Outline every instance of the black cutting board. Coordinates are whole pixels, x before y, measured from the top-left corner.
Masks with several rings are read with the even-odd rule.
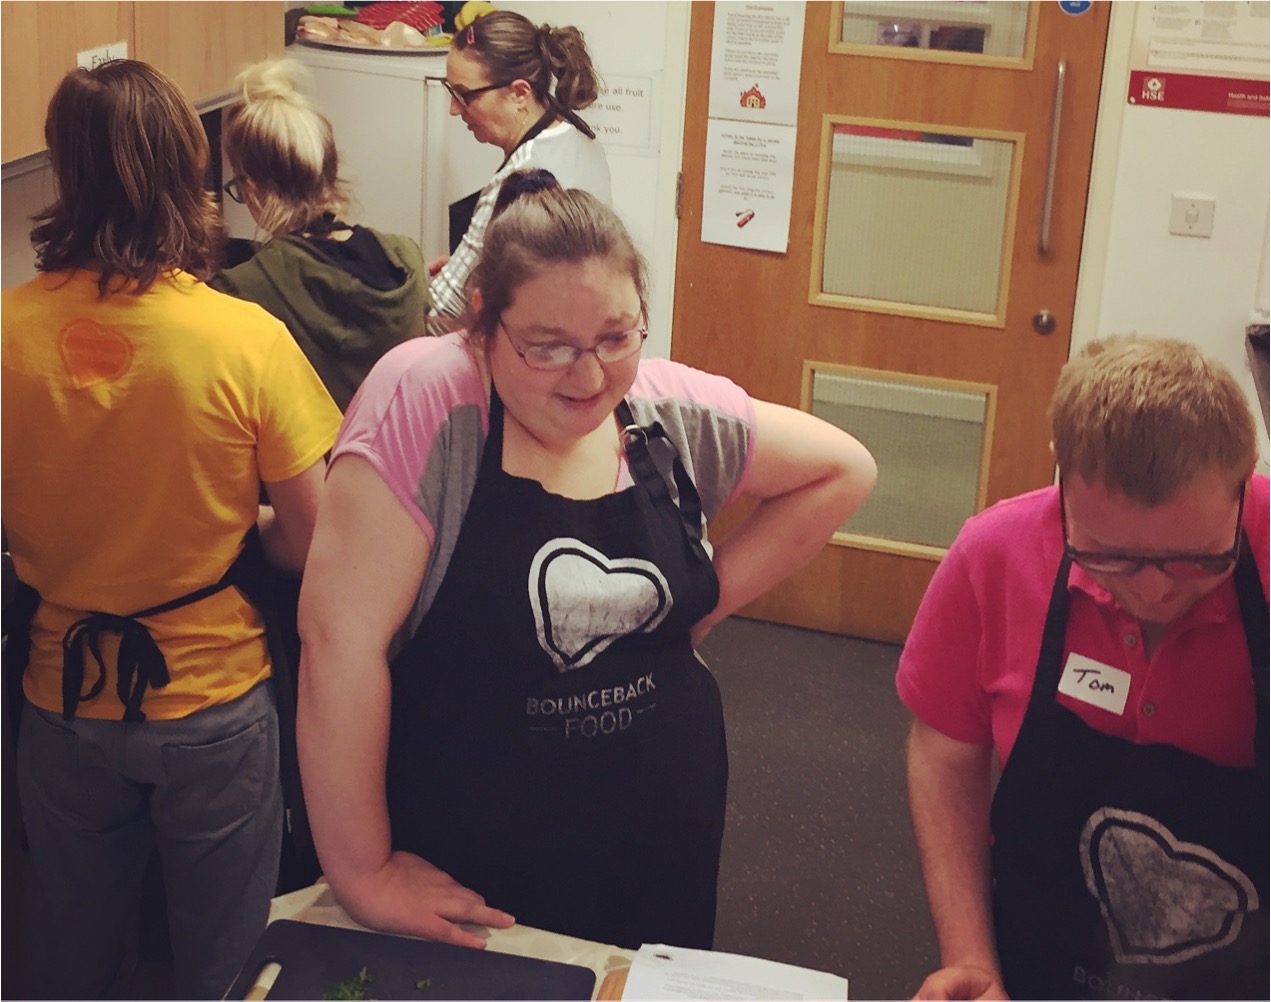
[[[226,998],[243,1000],[266,963],[277,962],[282,968],[268,994],[269,999],[319,999],[345,980],[356,979],[364,967],[372,980],[367,987],[370,999],[405,999],[426,1002],[430,999],[591,999],[596,977],[590,968],[403,937],[279,919],[268,926]],[[428,981],[427,988],[419,988],[420,981]]]

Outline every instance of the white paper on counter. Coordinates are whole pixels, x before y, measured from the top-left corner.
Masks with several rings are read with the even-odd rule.
[[[747,956],[646,943],[640,947],[631,964],[623,994],[624,998],[646,1000],[797,1000],[805,999],[847,1000],[848,981],[840,976]]]

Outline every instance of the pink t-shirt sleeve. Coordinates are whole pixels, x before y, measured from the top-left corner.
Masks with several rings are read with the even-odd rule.
[[[425,534],[431,546],[435,539],[437,509],[448,464],[451,435],[455,422],[478,422],[483,430],[488,423],[488,409],[481,375],[458,334],[435,338],[415,338],[394,348],[377,362],[350,404],[332,454],[332,465],[344,455],[356,455],[369,462]]]
[[[902,652],[897,673],[897,690],[903,702],[923,722],[955,740],[980,744],[993,740],[990,710],[980,676],[982,610],[965,557],[967,542],[964,534],[957,539],[937,569],[920,606]]]

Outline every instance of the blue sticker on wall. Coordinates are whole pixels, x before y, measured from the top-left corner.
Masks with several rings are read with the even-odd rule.
[[[1091,0],[1060,0],[1059,5],[1066,14],[1073,15],[1080,15],[1085,13],[1092,5]]]

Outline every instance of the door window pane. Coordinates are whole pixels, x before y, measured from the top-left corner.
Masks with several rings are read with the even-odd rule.
[[[915,307],[980,314],[973,322],[997,323],[1005,297],[1017,186],[1016,141],[961,132],[943,132],[934,127],[839,122],[831,128],[827,178],[824,182],[823,251],[818,285],[814,286],[813,302],[862,308],[864,301],[903,312]]]
[[[976,2],[972,0],[949,0],[945,2],[912,1],[908,2],[842,2],[840,41],[849,46],[877,46],[908,50],[907,58],[919,53],[967,53],[986,56],[1018,58],[1025,54],[1030,3],[1024,2]]]
[[[853,537],[871,537],[894,545],[882,547],[903,552],[907,546],[948,548],[967,517],[980,510],[993,394],[990,387],[943,380],[904,379],[893,373],[835,367],[812,368],[811,413],[853,434],[869,449],[879,465],[879,481],[872,495],[841,529]]]

